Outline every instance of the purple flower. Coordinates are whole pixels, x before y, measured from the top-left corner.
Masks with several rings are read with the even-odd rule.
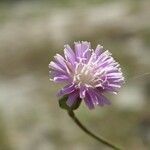
[[[98,45],[94,51],[91,47],[90,42],[75,42],[74,45],[74,49],[72,49],[69,45],[65,45],[64,53],[64,57],[58,54],[57,53],[54,57],[54,61],[51,61],[49,65],[50,71],[50,80],[51,80],[58,83],[64,83],[67,85],[61,89],[58,94],[59,96],[63,96],[67,95],[68,98],[66,102],[69,107],[70,107],[77,102],[76,101],[80,99],[84,100],[85,104],[91,109],[98,105],[102,106],[106,104],[110,104],[109,100],[104,96],[105,91],[106,92],[110,92],[116,94],[124,81],[124,78],[118,63],[117,63],[111,55],[111,54],[108,50],[104,51],[102,46]]]

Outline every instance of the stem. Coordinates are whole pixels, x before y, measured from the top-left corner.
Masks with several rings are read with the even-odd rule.
[[[73,111],[72,110],[68,110],[68,113],[69,115],[78,126],[87,134],[96,140],[108,146],[109,147],[113,148],[115,150],[122,150],[113,144],[109,142],[101,137],[99,137],[94,134],[85,127],[78,119],[75,115]]]

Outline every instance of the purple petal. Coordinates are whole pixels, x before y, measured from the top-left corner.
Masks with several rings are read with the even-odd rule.
[[[92,51],[89,49],[88,49],[83,53],[83,57],[84,57],[86,61],[84,62],[87,63],[88,62],[92,54]]]
[[[95,50],[96,55],[98,56],[102,53],[103,49],[104,48],[100,45],[97,45],[96,49]]]
[[[111,54],[108,50],[104,52],[100,55],[99,56],[96,61],[97,63],[101,63],[107,60],[107,58],[108,60]]]
[[[95,95],[95,92],[93,90],[89,89],[88,91],[89,97],[90,95],[91,100],[95,106],[96,104],[97,106],[97,100],[98,98],[96,93]]]
[[[105,97],[96,89],[90,89],[89,92],[90,95],[92,100],[96,106],[97,105],[104,106],[105,104],[109,105],[110,104],[109,100]]]
[[[109,100],[104,96],[101,94],[100,93],[98,100],[99,105],[103,106],[105,104],[110,105],[111,104]]]
[[[89,109],[93,109],[94,107],[94,105],[89,94],[88,93],[87,91],[86,94],[86,95],[84,99],[85,104],[87,105]]]
[[[75,85],[73,84],[69,84],[71,85],[68,85],[63,88],[58,92],[58,96],[63,96],[73,92],[75,89]]]
[[[122,86],[115,83],[113,84],[114,83],[110,83],[106,86],[114,88],[120,88]]]
[[[68,97],[68,99],[66,103],[70,108],[73,104],[74,104],[78,97],[79,96],[78,91],[73,91],[75,92],[70,93]]]
[[[55,71],[57,71],[62,72],[66,74],[70,74],[70,70],[69,65],[68,67],[69,62],[64,62],[66,61],[61,55],[57,54],[54,58],[55,58],[56,62],[51,62],[49,65],[49,67],[53,69]]]
[[[89,49],[90,49],[91,45],[90,46],[90,42],[82,41],[81,45],[82,51],[83,52],[84,52]]]
[[[61,75],[61,76],[54,77],[53,80],[58,83],[63,82],[69,82],[70,78],[69,77],[65,75]]]
[[[51,70],[53,71],[49,71],[49,73],[54,79],[54,77],[58,77],[63,75],[67,75],[68,74],[58,71]]]
[[[109,92],[115,94],[119,93],[117,92],[119,91],[115,88],[109,87],[105,87],[103,91],[104,92]]]
[[[64,54],[67,61],[70,62],[73,66],[75,62],[75,54],[72,49],[71,49],[69,45],[65,45]]]
[[[64,69],[66,69],[66,65],[65,60],[61,55],[57,54],[54,56],[54,57],[57,63],[59,63],[59,67],[60,66]]]
[[[111,83],[120,85],[124,82],[124,78],[114,79],[110,79],[112,78],[108,79],[108,82]]]
[[[107,67],[111,64],[113,63],[113,58],[110,58],[108,59],[99,65],[102,67]]]
[[[86,90],[85,87],[81,86],[80,89],[80,97],[81,99],[85,98],[85,94]]]
[[[50,68],[56,71],[65,72],[58,63],[51,61],[49,65],[49,69]]]
[[[83,56],[82,45],[80,42],[75,42],[75,50],[76,56],[78,59]]]

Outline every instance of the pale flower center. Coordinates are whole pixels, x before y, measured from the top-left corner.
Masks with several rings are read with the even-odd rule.
[[[73,79],[74,79],[74,82],[77,83],[78,86],[83,85],[89,87],[96,87],[101,85],[101,77],[103,73],[101,72],[97,72],[96,68],[94,67],[96,66],[91,63],[89,65],[89,63],[87,64],[79,63],[76,68]]]

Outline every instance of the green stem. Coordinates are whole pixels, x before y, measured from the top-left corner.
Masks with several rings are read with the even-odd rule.
[[[99,137],[94,134],[87,129],[78,119],[75,115],[73,111],[72,110],[68,110],[68,113],[69,115],[78,126],[87,134],[96,140],[108,146],[109,147],[113,148],[115,150],[122,150],[113,144],[109,142],[101,137]]]

